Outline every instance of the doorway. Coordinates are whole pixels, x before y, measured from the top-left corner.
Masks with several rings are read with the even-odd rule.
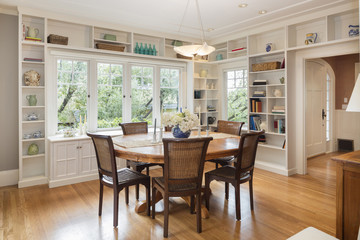
[[[330,143],[332,132],[332,114],[333,90],[333,84],[335,80],[335,75],[333,70],[329,64],[322,59],[311,59],[306,60],[305,69],[306,102],[305,115],[306,126],[305,130],[306,140],[306,157],[309,158],[323,154],[332,150],[332,147]]]

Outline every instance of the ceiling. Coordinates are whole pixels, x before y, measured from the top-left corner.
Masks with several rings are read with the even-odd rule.
[[[200,24],[197,18],[195,0],[190,0],[187,12],[184,14],[188,0],[81,0],[0,0],[0,5],[4,5],[13,7],[20,6],[88,18],[134,27],[144,29],[151,29],[161,32],[172,34],[178,34],[190,37],[200,37]],[[221,1],[217,0],[198,0],[206,38],[210,39],[251,26],[292,16],[305,12],[339,5],[354,0],[225,0]],[[238,8],[239,3],[246,3],[249,5],[245,8]],[[266,14],[259,14],[259,10],[267,10]],[[184,15],[184,20],[181,28],[179,32],[180,23]],[[206,31],[211,28],[215,29],[210,32]]]

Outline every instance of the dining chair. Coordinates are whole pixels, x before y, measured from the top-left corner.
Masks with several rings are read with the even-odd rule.
[[[132,122],[128,123],[121,123],[119,124],[121,127],[124,135],[138,134],[143,133],[148,133],[148,123],[146,122]],[[149,167],[158,165],[163,166],[162,164],[158,164],[139,162],[130,160],[126,160],[126,166],[129,168],[133,168],[133,169],[138,172],[142,172],[145,168],[146,170],[146,175],[149,175]],[[136,185],[136,200],[139,200],[139,185]]]
[[[217,132],[225,133],[235,135],[240,136],[241,132],[241,129],[244,124],[244,122],[228,121],[222,120],[218,120],[217,127]],[[231,165],[234,159],[234,156],[230,156],[228,157],[224,157],[215,159],[207,160],[216,164],[216,167],[217,169],[220,164],[222,166]]]
[[[113,142],[110,136],[103,135],[99,135],[87,133],[88,136],[92,139],[95,149],[97,161],[100,184],[99,205],[99,210],[98,215],[101,216],[102,214],[103,190],[103,186],[105,186],[113,189],[114,200],[113,215],[113,226],[116,227],[118,226],[118,210],[119,194],[121,190],[125,188],[125,196],[126,204],[129,204],[128,187],[131,186],[141,184],[145,186],[146,190],[147,215],[150,216],[150,177],[128,168],[117,169],[116,159],[115,155]]]
[[[242,183],[249,182],[250,205],[252,210],[254,209],[253,198],[253,173],[258,143],[259,136],[265,133],[262,131],[260,132],[253,132],[241,134],[241,136],[238,151],[235,157],[237,159],[233,166],[229,165],[224,166],[205,173],[205,184],[206,206],[209,211],[210,204],[209,202],[210,192],[210,184],[212,180],[222,181],[228,184],[230,183],[234,186],[235,190],[236,214],[236,219],[240,220],[241,217],[240,212],[240,184]],[[228,199],[228,191],[225,194],[227,201]]]
[[[164,153],[164,177],[152,177],[152,218],[155,219],[155,205],[156,191],[159,191],[163,197],[164,201],[164,229],[163,236],[168,238],[169,206],[169,197],[178,197],[191,196],[190,212],[194,213],[194,196],[196,196],[197,233],[202,231],[201,222],[201,191],[203,172],[206,153],[209,143],[212,139],[212,137],[204,137],[206,138],[182,139],[163,139]]]

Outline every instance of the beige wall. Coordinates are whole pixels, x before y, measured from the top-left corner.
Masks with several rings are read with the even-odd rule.
[[[359,54],[352,54],[348,55],[338,56],[322,58],[329,63],[333,69],[335,74],[335,109],[342,109],[342,105],[344,102],[344,98],[348,98],[349,101],[355,82],[355,63],[359,62]]]
[[[10,15],[0,14],[0,74],[0,137],[0,171],[10,170],[18,168],[18,74],[18,36],[17,32],[18,26],[18,17]]]

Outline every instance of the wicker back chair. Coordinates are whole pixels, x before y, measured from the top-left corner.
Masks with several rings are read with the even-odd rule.
[[[117,166],[112,138],[109,136],[92,134],[88,133],[86,134],[92,138],[95,149],[97,160],[100,184],[99,205],[99,216],[103,215],[102,214],[103,190],[104,185],[113,189],[114,193],[114,201],[113,226],[116,227],[118,226],[118,200],[120,191],[124,188],[126,189],[125,199],[127,205],[129,201],[128,192],[128,187],[131,186],[141,184],[145,186],[146,190],[147,214],[150,215],[150,177],[127,168],[117,170]]]
[[[240,136],[241,132],[241,129],[244,124],[244,122],[227,121],[223,120],[218,120],[217,127],[217,132],[225,133]],[[226,157],[208,160],[211,162],[213,162],[216,164],[216,168],[218,168],[220,164],[222,166],[231,165],[234,159],[234,156],[228,156],[230,157]]]
[[[265,133],[263,131],[257,132],[245,133],[241,135],[238,151],[236,155],[237,160],[235,163],[235,167],[230,165],[224,166],[211,171],[205,173],[206,202],[206,206],[209,210],[210,184],[212,180],[222,181],[227,184],[231,183],[235,188],[236,214],[236,219],[240,220],[241,216],[240,211],[240,184],[242,183],[249,182],[249,186],[250,200],[251,210],[255,209],[254,208],[253,201],[253,171],[254,167],[259,136]],[[225,195],[228,201],[228,191]]]
[[[164,201],[164,237],[168,237],[169,197],[178,197],[191,196],[191,212],[194,212],[194,195],[196,195],[197,207],[197,231],[201,233],[201,189],[203,172],[206,153],[209,143],[212,139],[212,137],[205,138],[183,139],[163,139],[164,149],[164,177],[155,177],[152,181],[152,218],[155,218],[155,201],[156,191],[158,191],[162,194]]]
[[[136,122],[132,123],[121,123],[119,124],[121,127],[124,135],[138,134],[143,133],[148,133],[148,123],[146,122]],[[133,169],[138,172],[142,172],[145,168],[146,170],[146,175],[149,175],[149,167],[158,165],[163,166],[162,164],[155,164],[140,162],[138,162],[130,160],[126,160],[126,166],[129,168],[133,168]],[[139,200],[139,185],[136,185],[136,199]]]

